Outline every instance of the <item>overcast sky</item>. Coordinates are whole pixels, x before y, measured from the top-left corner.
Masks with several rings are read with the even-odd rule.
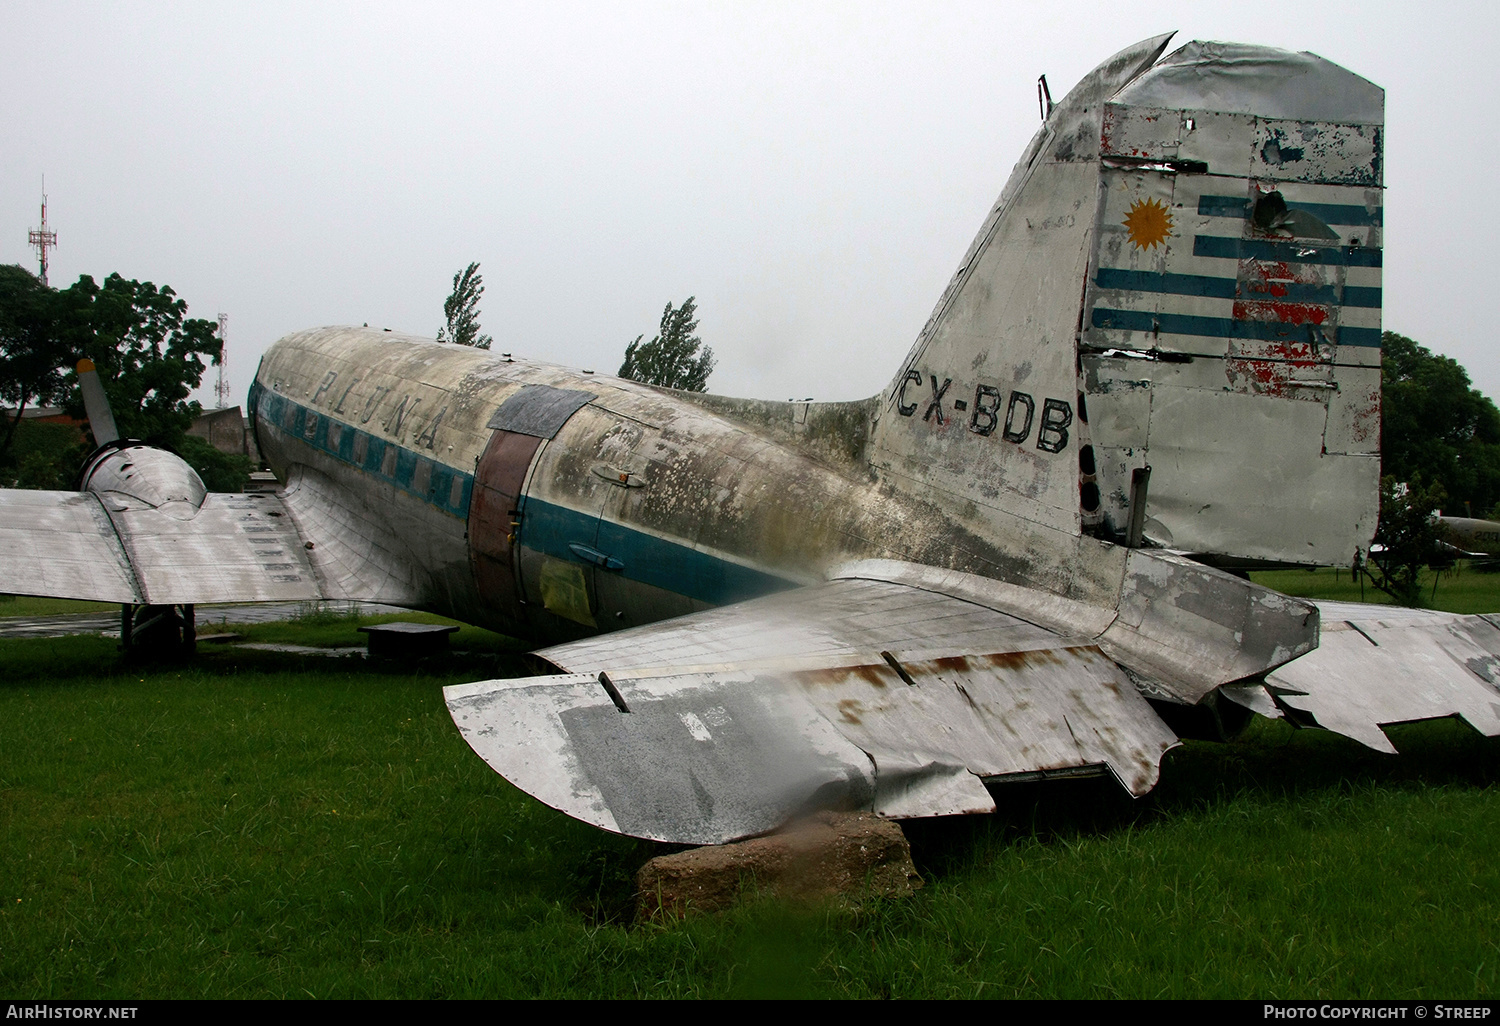
[[[455,271],[479,260],[486,285],[481,322],[498,350],[613,373],[629,339],[654,333],[665,302],[697,296],[703,337],[720,359],[711,391],[768,398],[853,399],[874,393],[891,378],[1038,123],[1034,80],[1044,72],[1057,98],[1097,63],[1135,40],[1176,28],[1174,47],[1195,38],[1236,40],[1317,52],[1387,89],[1384,324],[1460,361],[1485,393],[1500,398],[1500,366],[1489,308],[1500,205],[1483,199],[1495,182],[1498,4],[936,3],[287,4],[86,4],[6,0],[0,14],[0,261],[36,268],[26,231],[37,224],[43,174],[59,244],[51,259],[52,285],[115,273],[172,286],[200,318],[228,313],[231,401],[242,402],[261,351],[287,332],[325,324],[364,323],[433,336]]]

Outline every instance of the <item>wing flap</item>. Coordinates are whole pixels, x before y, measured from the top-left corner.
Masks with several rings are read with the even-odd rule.
[[[134,604],[192,604],[239,601],[302,601],[323,598],[300,537],[279,497],[262,494],[207,494],[200,508],[187,503],[171,503],[159,508],[114,492],[0,490],[0,590],[12,593]]]
[[[322,597],[303,542],[279,498],[270,494],[209,494],[190,520],[153,508],[125,508],[109,511],[140,583],[143,602],[162,605],[242,601],[310,601]],[[104,504],[111,506],[108,492]]]
[[[804,806],[867,808],[874,788],[867,756],[843,739],[794,691],[775,681],[734,674],[701,673],[641,679],[616,685],[625,708],[620,708],[596,677],[584,673],[446,687],[445,700],[464,738],[485,761],[514,784],[560,811],[607,830],[676,843],[707,844],[768,832]]]

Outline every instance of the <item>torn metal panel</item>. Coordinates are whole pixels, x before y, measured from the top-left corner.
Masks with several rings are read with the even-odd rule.
[[[1311,715],[1320,725],[1382,752],[1396,751],[1380,727],[1386,724],[1459,716],[1486,736],[1500,736],[1500,629],[1484,617],[1344,603],[1318,602],[1323,618],[1322,639],[1318,649],[1266,675],[1266,681],[1281,703]]]
[[[953,571],[878,560],[857,562],[835,571],[842,578],[892,581],[986,606],[1064,637],[1098,643],[1112,659],[1151,681],[1153,688],[1179,702],[1195,703],[1216,686],[1260,674],[1317,646],[1319,617],[1313,603],[1289,597],[1173,554],[1137,549],[1128,554],[1122,590],[1111,607],[1094,606]]]
[[[1250,44],[1192,41],[1170,54],[1145,73],[1133,79],[1113,96],[1115,102],[1137,106],[1186,110],[1207,110],[1299,121],[1338,121],[1361,124],[1382,124],[1384,116],[1384,89],[1312,53],[1298,53]]]
[[[1192,43],[1121,89],[1105,108],[1096,237],[1082,311],[1079,359],[1090,415],[1105,535],[1121,537],[1130,475],[1148,464],[1153,470],[1146,537],[1184,551],[1309,564],[1342,562],[1374,533],[1378,476],[1379,366],[1383,205],[1380,143],[1383,91],[1316,56],[1231,44]]]
[[[1153,442],[1145,459],[1154,467],[1147,536],[1157,543],[1188,552],[1236,552],[1247,557],[1325,565],[1346,562],[1355,547],[1374,533],[1379,462],[1365,457],[1324,453],[1306,441],[1320,439],[1329,415],[1323,407],[1289,398],[1214,393],[1162,383],[1152,401]],[[1105,497],[1127,486],[1121,481]]]
[[[1131,670],[1154,679],[1178,700],[1193,705],[1217,686],[1257,675],[1313,650],[1318,644],[1318,612],[1313,603],[1285,596],[1183,558],[1162,553],[1132,550],[1116,619],[1098,641],[1105,652]]]
[[[554,438],[561,428],[576,411],[597,397],[595,393],[578,390],[561,389],[546,385],[525,385],[504,401],[487,423],[487,428],[548,439]]]
[[[1284,718],[1284,713],[1275,703],[1274,699],[1264,686],[1257,684],[1250,685],[1225,685],[1219,689],[1219,694],[1240,706],[1269,719]]]
[[[964,765],[951,757],[912,750],[908,745],[901,748],[867,751],[874,768],[875,790],[870,810],[891,819],[904,819],[994,812],[995,804],[984,784]]]
[[[916,659],[898,650],[888,653],[889,663],[807,670],[793,674],[809,699],[844,736],[871,754],[877,763],[877,784],[883,755],[909,761],[917,755],[937,753],[985,780],[1105,764],[1134,796],[1143,794],[1155,785],[1163,753],[1178,743],[1118,668],[1093,645],[1056,645],[1049,647]]]
[[[1307,121],[1258,119],[1256,137],[1251,149],[1251,175],[1265,180],[1319,182],[1378,187],[1383,184],[1383,168],[1381,156],[1381,124],[1342,124],[1335,121]]]

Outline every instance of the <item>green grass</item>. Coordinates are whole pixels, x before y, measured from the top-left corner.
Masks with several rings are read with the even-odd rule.
[[[1453,569],[1440,574],[1430,570],[1422,571],[1423,601],[1428,608],[1463,614],[1500,612],[1500,573],[1479,571],[1467,562],[1458,562]],[[1314,570],[1258,571],[1250,575],[1254,582],[1289,595],[1314,599],[1391,604],[1395,601],[1374,587],[1366,580],[1363,586],[1353,581],[1349,568],[1319,568]]]
[[[77,613],[98,613],[119,612],[120,604],[28,596],[0,595],[0,618],[44,616]]]
[[[906,824],[926,886],[915,897],[852,910],[796,910],[765,902],[665,928],[629,926],[630,879],[659,846],[607,835],[554,812],[508,786],[464,745],[440,701],[442,684],[524,672],[511,641],[478,633],[469,655],[410,667],[206,646],[196,661],[147,667],[123,662],[105,638],[0,642],[0,992],[35,997],[685,997],[795,995],[871,997],[1493,997],[1500,955],[1500,803],[1494,790],[1500,748],[1450,720],[1398,729],[1402,758],[1383,757],[1336,736],[1263,721],[1238,745],[1190,743],[1167,756],[1161,788],[1135,803],[1105,781],[1015,787],[1001,792],[1000,814]],[[352,621],[238,628],[248,635],[298,644],[357,644]]]

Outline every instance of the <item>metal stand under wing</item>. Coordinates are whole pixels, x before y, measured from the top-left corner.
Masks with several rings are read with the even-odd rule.
[[[469,745],[505,778],[553,807],[604,829],[678,843],[719,843],[769,831],[807,808],[867,809],[897,818],[994,811],[985,782],[1025,776],[1110,772],[1135,796],[1155,786],[1162,755],[1178,742],[1115,664],[1088,638],[1065,636],[976,603],[890,581],[845,579],[542,651],[564,674],[445,688],[449,709]]]

